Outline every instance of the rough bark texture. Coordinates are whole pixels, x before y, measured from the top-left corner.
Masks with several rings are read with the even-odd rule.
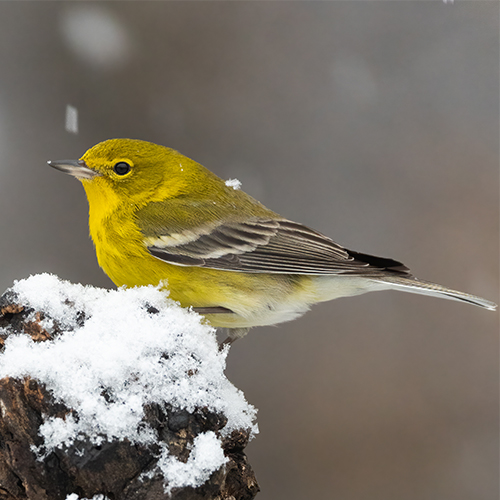
[[[223,446],[228,462],[224,467],[214,473],[204,485],[198,488],[174,489],[169,497],[165,494],[163,477],[157,473],[140,476],[155,469],[158,446],[135,445],[125,441],[106,442],[101,447],[82,441],[67,449],[54,451],[40,461],[32,448],[44,446],[38,430],[44,419],[51,416],[62,417],[71,413],[77,418],[73,410],[57,402],[41,383],[29,378],[22,380],[5,378],[0,380],[0,500],[63,500],[72,492],[89,499],[98,494],[104,494],[111,500],[152,500],[163,499],[186,500],[191,499],[252,500],[259,490],[254,474],[243,451],[248,442],[249,436],[247,431],[234,432],[224,440]],[[158,431],[159,440],[167,443],[171,454],[184,461],[188,459],[190,446],[197,434],[211,430],[217,433],[226,425],[225,417],[199,407],[194,413],[158,405],[146,407],[144,421]],[[14,333],[22,333],[30,336],[36,343],[53,338],[40,324],[43,314],[29,310],[17,301],[14,294],[7,292],[0,299],[0,352],[8,335]]]

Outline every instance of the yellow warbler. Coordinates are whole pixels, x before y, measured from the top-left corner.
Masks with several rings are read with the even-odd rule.
[[[417,279],[399,262],[348,250],[316,231],[280,216],[228,182],[224,181],[199,164],[172,149],[144,141],[128,139],[112,139],[100,143],[88,150],[80,160],[48,161],[50,165],[79,179],[83,184],[89,203],[89,225],[99,264],[116,285],[136,286],[165,283],[171,298],[204,314],[213,326],[229,328],[229,340],[244,336],[250,327],[280,323],[301,316],[315,303],[372,291],[392,289],[458,300],[493,310],[497,305],[482,298]]]

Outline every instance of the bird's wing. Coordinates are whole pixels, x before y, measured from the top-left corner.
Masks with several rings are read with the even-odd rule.
[[[313,275],[338,274],[360,275],[377,274],[388,271],[410,276],[406,267],[394,260],[365,255],[345,249],[320,233],[300,224],[286,220],[256,218],[245,222],[227,222],[208,229],[145,237],[145,242],[152,255],[168,263],[183,266],[196,266],[222,270],[252,273],[280,273]]]

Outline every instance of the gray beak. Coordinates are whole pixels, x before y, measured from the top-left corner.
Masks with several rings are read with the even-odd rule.
[[[59,160],[55,161],[50,161],[46,162],[51,166],[63,172],[71,175],[75,177],[80,180],[83,179],[89,180],[100,174],[93,170],[88,167],[83,160]]]

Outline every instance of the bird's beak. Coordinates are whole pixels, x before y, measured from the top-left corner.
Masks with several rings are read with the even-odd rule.
[[[58,160],[56,161],[46,161],[50,166],[75,177],[80,180],[83,179],[89,180],[100,174],[95,171],[89,168],[83,160]]]

